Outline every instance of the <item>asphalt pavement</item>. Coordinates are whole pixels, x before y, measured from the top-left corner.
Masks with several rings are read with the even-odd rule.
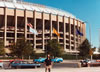
[[[100,67],[85,67],[83,68],[52,68],[51,72],[100,72]],[[45,68],[37,68],[35,69],[1,69],[0,72],[45,72]]]
[[[100,66],[98,67],[78,67],[78,65],[79,61],[73,61],[67,60],[61,63],[54,63],[52,68],[51,72],[100,72]],[[4,67],[4,69],[0,69],[0,72],[45,72],[45,68],[44,67],[42,63],[42,66],[40,68],[36,68],[26,69],[12,69],[8,67],[9,63],[10,62],[4,62],[5,69]]]

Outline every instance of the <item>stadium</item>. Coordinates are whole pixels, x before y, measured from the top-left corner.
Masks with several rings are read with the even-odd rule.
[[[64,51],[71,53],[76,53],[78,52],[77,48],[83,41],[86,37],[86,24],[84,24],[84,22],[80,20],[70,13],[62,10],[60,9],[50,7],[38,4],[30,3],[21,1],[13,0],[0,0],[0,39],[2,39],[4,40],[4,44],[6,52],[10,52],[9,51],[10,46],[17,42],[17,40],[21,39],[21,36],[24,36],[27,41],[31,42],[34,49],[37,53],[41,53],[45,50],[47,41],[52,40],[57,40],[64,49]],[[33,33],[29,31],[29,26],[27,25],[31,25],[33,29],[37,31],[38,35]],[[79,33],[83,33],[83,35],[80,35],[76,33],[77,29]],[[55,29],[57,34],[56,35],[53,31],[53,29]],[[60,37],[57,35],[58,33],[60,36]]]

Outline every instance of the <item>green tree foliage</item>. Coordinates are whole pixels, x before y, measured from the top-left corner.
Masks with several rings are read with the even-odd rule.
[[[86,38],[81,45],[78,47],[80,48],[78,48],[80,52],[79,51],[79,55],[83,57],[84,58],[85,58],[89,56],[89,52],[91,47],[89,42]]]
[[[24,40],[19,40],[16,42],[17,43],[13,45],[10,50],[11,50],[11,54],[20,58],[21,57],[29,56],[30,55],[34,54],[34,51],[30,43],[26,41],[23,39]]]
[[[58,57],[62,55],[63,51],[63,49],[57,41],[58,40],[49,40],[49,41],[46,48],[46,52],[54,56],[54,57]]]
[[[96,52],[96,47],[92,48],[93,53],[95,50]]]
[[[93,54],[96,49],[96,47],[92,48],[90,48],[89,53],[90,56],[93,55]]]
[[[4,55],[5,53],[3,40],[0,39],[0,55]]]

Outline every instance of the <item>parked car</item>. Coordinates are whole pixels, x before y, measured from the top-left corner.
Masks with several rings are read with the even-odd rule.
[[[63,58],[55,58],[51,60],[53,61],[51,62],[57,62],[58,63],[63,62]]]
[[[41,57],[37,59],[32,60],[34,61],[32,62],[39,63],[43,63],[44,62],[46,58],[41,58]]]
[[[9,60],[9,62],[18,61],[24,61],[21,59],[11,59],[13,60]]]
[[[34,68],[42,66],[40,65],[42,64],[30,63],[27,61],[20,61],[16,60],[18,61],[13,61],[11,64],[11,68]]]
[[[87,59],[84,60],[81,60],[80,62],[82,67],[87,67],[89,62],[91,61]]]
[[[86,60],[88,59],[80,61],[81,63],[82,68],[83,67],[92,66],[100,66],[100,61],[98,60]]]
[[[0,68],[3,68],[3,63],[1,59],[0,62]]]
[[[32,60],[36,63],[43,63],[44,62],[46,58],[40,58]],[[55,58],[50,60],[52,60],[52,62],[57,62],[58,63],[63,62],[63,58]]]

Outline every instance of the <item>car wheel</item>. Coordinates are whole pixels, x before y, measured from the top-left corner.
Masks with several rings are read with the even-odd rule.
[[[2,67],[0,65],[0,69],[2,69]]]
[[[22,67],[18,66],[15,68],[18,69]]]
[[[37,68],[40,68],[40,66],[37,66]]]
[[[58,63],[62,62],[60,61],[56,62]]]
[[[33,63],[37,63],[39,62],[35,62]]]
[[[37,68],[37,66],[36,66],[33,68]]]

